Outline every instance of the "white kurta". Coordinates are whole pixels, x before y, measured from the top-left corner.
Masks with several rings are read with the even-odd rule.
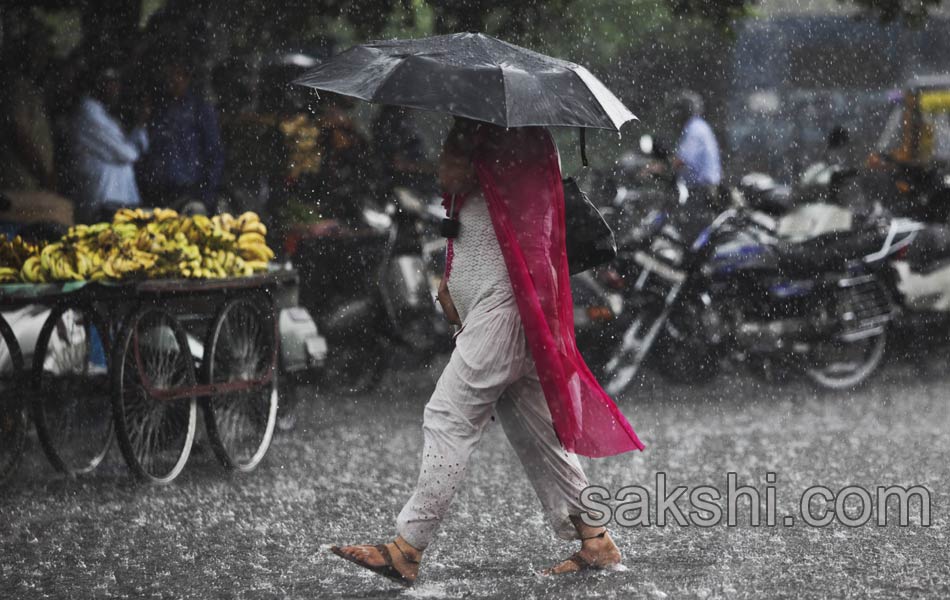
[[[569,517],[584,512],[579,502],[580,492],[589,484],[576,456],[563,450],[558,440],[528,346],[502,254],[484,199],[480,194],[468,198],[459,216],[461,224],[459,236],[453,242],[455,252],[447,285],[463,323],[453,353],[424,412],[424,448],[418,486],[398,517],[397,533],[419,550],[428,546],[463,479],[468,459],[496,410],[508,438],[519,457],[549,519],[559,536],[569,540],[578,537]]]

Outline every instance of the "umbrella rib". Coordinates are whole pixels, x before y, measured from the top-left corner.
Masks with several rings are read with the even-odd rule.
[[[363,101],[372,102],[372,96],[366,97],[356,94],[340,92],[336,89],[328,87],[321,87],[306,81],[311,78],[314,72],[320,71],[324,64],[319,64],[293,80],[291,83],[295,85],[299,85],[311,88],[319,92],[324,91],[354,97]],[[335,58],[355,52],[361,46],[354,46],[338,54]]]
[[[399,70],[405,64],[408,56],[401,59],[396,66],[394,66],[381,82],[377,85],[375,91],[367,100],[368,101],[374,103],[378,103],[377,96],[393,76],[397,70]]]
[[[506,128],[510,127],[510,106],[507,81],[504,68],[495,59],[489,49],[483,36],[480,34],[475,36],[479,45],[488,59],[499,71],[503,89],[503,96]]]
[[[390,102],[383,102],[377,99],[378,94],[382,91],[395,74],[407,64],[408,58],[413,58],[421,56],[420,54],[411,54],[402,60],[381,80],[374,93],[368,98],[359,98],[369,102],[394,105],[396,103]],[[508,114],[509,104],[507,96],[507,83],[505,79],[504,70],[495,60],[485,48],[483,42],[479,37],[479,43],[482,44],[482,48],[486,57],[499,71],[504,89],[505,101],[505,114],[506,124],[508,121]],[[401,106],[418,109],[424,109],[423,107],[415,106],[408,104],[398,104]]]
[[[611,113],[604,105],[601,99],[590,86],[586,80],[582,77],[577,70],[584,67],[573,65],[568,69],[581,83],[590,93],[591,97],[595,100],[612,124],[614,123],[616,130],[619,131],[623,124],[631,120],[638,120],[638,118],[627,109],[627,111],[633,119],[625,119],[617,123]],[[596,81],[596,77],[591,74],[594,78]],[[606,89],[606,85],[602,87]]]

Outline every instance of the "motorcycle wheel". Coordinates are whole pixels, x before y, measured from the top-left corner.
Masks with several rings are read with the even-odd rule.
[[[832,355],[829,360],[818,358],[811,367],[806,368],[806,375],[819,387],[831,390],[844,390],[856,387],[864,383],[874,372],[883,360],[886,343],[886,329],[879,334],[853,342],[827,341],[817,351],[830,350]]]
[[[615,343],[609,353],[605,354],[603,360],[594,360],[588,363],[589,367],[601,383],[604,389],[610,396],[615,397],[624,393],[641,371],[641,367],[634,365],[638,351],[638,346],[646,332],[662,310],[662,306],[655,304],[648,304],[636,312],[632,320],[623,327],[623,333]]]
[[[795,373],[791,365],[780,359],[771,357],[750,357],[747,361],[748,370],[757,380],[770,385],[782,385],[788,383],[792,378]]]
[[[673,313],[663,328],[652,363],[663,378],[670,382],[689,385],[702,385],[710,382],[718,376],[719,368],[718,359],[710,346],[705,340],[702,332],[696,330],[701,318],[701,308],[688,304],[680,310]]]

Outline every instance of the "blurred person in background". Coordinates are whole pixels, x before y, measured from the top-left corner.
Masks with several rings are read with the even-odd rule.
[[[213,71],[212,82],[215,94],[219,100],[218,105],[224,162],[222,181],[222,195],[227,198],[228,206],[219,208],[236,214],[250,209],[265,218],[270,198],[277,179],[282,150],[278,139],[261,111],[255,109],[255,86],[256,70],[249,55],[239,55],[216,66]]]
[[[42,88],[38,81],[45,71],[52,52],[47,29],[34,19],[26,19],[16,27],[11,27],[3,43],[1,72],[3,84],[0,88],[0,190],[38,191],[56,189],[53,134]]]
[[[73,187],[77,210],[76,221],[91,222],[111,220],[117,208],[140,205],[141,200],[136,180],[134,165],[148,148],[148,140],[144,124],[147,118],[147,107],[139,106],[137,125],[128,133],[118,117],[122,92],[119,67],[111,62],[99,61],[88,69],[86,80],[90,83],[72,119],[69,136],[71,173],[69,178]]]
[[[316,117],[310,108],[311,90],[292,84],[293,80],[317,62],[301,54],[287,54],[262,68],[260,80],[259,110],[269,125],[275,128],[282,141],[280,176],[291,186],[316,175],[320,170],[322,161],[319,126]]]
[[[268,147],[273,147],[271,173],[272,189],[271,210],[278,218],[282,232],[296,224],[312,222],[320,217],[315,205],[320,192],[320,177],[323,160],[320,143],[320,128],[317,117],[310,108],[311,91],[290,83],[316,62],[306,55],[292,53],[276,57],[262,68],[260,80],[259,112],[261,121],[268,129]]]
[[[384,105],[380,109],[372,127],[373,144],[385,190],[395,187],[406,187],[416,190],[436,191],[433,185],[435,170],[435,164],[427,158],[424,143],[412,120],[407,108],[391,105]]]
[[[667,103],[672,126],[679,135],[671,165],[677,176],[687,188],[688,198],[676,216],[677,223],[688,236],[694,237],[715,218],[721,208],[719,186],[721,182],[722,170],[719,145],[711,126],[703,117],[703,99],[696,93],[686,89],[673,96]]]
[[[317,140],[320,156],[319,174],[313,188],[318,195],[319,211],[322,216],[333,218],[358,218],[360,205],[373,197],[375,190],[372,184],[373,173],[369,163],[369,144],[363,133],[359,130],[350,114],[353,104],[349,98],[331,93],[323,93],[320,97],[320,116],[317,122],[319,131]]]
[[[855,161],[853,154],[853,147],[851,143],[851,138],[849,130],[844,126],[839,124],[832,127],[827,136],[827,142],[824,154],[824,159],[828,164],[847,166],[852,165]]]
[[[220,184],[224,160],[217,113],[212,105],[203,98],[193,81],[192,67],[184,56],[174,55],[166,58],[161,65],[152,115],[148,126],[149,148],[142,162],[140,181],[144,198],[150,206],[167,206],[181,210],[215,212],[215,196]]]

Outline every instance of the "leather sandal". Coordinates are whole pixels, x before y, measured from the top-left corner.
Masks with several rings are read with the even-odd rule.
[[[383,544],[373,546],[380,554],[385,562],[385,565],[371,565],[361,560],[343,552],[341,548],[337,546],[331,546],[330,551],[342,558],[403,585],[409,587],[414,583],[414,579],[410,579],[406,577],[394,566],[391,555],[387,547]],[[419,564],[419,562],[408,557],[395,541],[394,545],[406,561],[411,564]]]
[[[562,562],[573,562],[579,569],[557,574],[564,574],[577,573],[589,570],[602,570],[607,567],[592,563],[581,554],[581,550],[573,554]],[[584,538],[579,538],[583,541],[591,539],[604,538],[607,533],[606,529],[598,535],[591,536]],[[545,574],[550,575],[554,575],[553,568],[545,570]]]

